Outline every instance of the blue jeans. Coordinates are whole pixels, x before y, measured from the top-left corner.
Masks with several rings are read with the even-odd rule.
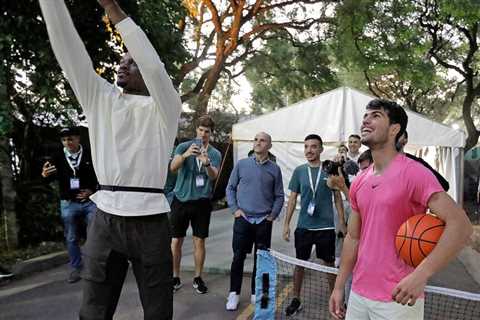
[[[77,202],[66,200],[61,200],[61,215],[64,225],[64,233],[68,252],[70,259],[70,266],[75,269],[80,269],[82,264],[81,253],[78,242],[78,232],[79,222],[84,222],[87,226],[96,211],[96,205],[91,201]]]

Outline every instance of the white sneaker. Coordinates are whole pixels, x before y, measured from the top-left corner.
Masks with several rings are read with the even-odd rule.
[[[256,303],[256,296],[257,295],[253,294],[251,296],[251,304],[255,305]]]
[[[226,310],[231,311],[237,310],[239,302],[239,295],[234,292],[230,292],[228,296],[226,306]]]

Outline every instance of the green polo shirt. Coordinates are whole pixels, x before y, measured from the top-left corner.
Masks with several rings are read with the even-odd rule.
[[[297,167],[294,171],[289,184],[289,190],[301,194],[301,207],[297,227],[307,229],[325,229],[334,228],[334,216],[332,200],[333,192],[327,185],[327,175],[324,171],[317,167],[312,169],[312,181],[314,185],[318,174],[321,174],[319,183],[315,193],[315,198],[313,196],[308,173],[308,164],[304,164]],[[313,197],[314,199],[315,207],[313,215],[309,215],[307,212],[308,206]]]
[[[178,171],[177,178],[174,190],[175,197],[182,202],[206,198],[208,199],[212,197],[213,182],[207,175],[206,169],[202,164],[199,169],[197,161],[197,157],[192,155],[185,159],[182,166]],[[209,144],[208,146],[207,153],[213,167],[219,169],[221,161],[221,153],[215,148]],[[189,148],[193,141],[188,141],[178,145],[175,151],[175,155],[181,155]],[[203,187],[197,187],[196,182],[197,176],[202,176],[205,182]]]

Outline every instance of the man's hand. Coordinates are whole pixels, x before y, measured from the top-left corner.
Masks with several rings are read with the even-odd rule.
[[[191,144],[189,148],[182,154],[182,157],[185,159],[192,155],[196,156],[200,154],[200,148],[195,144]]]
[[[198,158],[202,163],[204,166],[208,166],[210,163],[210,159],[208,157],[207,151],[202,149],[201,151],[199,148],[200,154],[199,153]]]
[[[81,189],[79,193],[76,195],[76,199],[81,200],[88,200],[88,199],[93,193],[93,191],[89,189]]]
[[[345,177],[344,179],[340,166],[338,169],[339,174],[338,175],[330,175],[327,179],[327,185],[330,189],[339,190],[341,191],[348,187],[346,187]]]
[[[339,223],[338,227],[338,231],[342,233],[344,235],[342,236],[346,236],[347,232],[347,227],[345,223],[344,222],[340,222],[342,223]]]
[[[286,225],[284,226],[283,235],[283,239],[288,242],[289,242],[290,238],[290,227]]]
[[[98,2],[104,9],[111,22],[115,25],[127,17],[127,16],[123,11],[115,0],[97,0]]]
[[[393,290],[392,295],[393,300],[404,305],[408,303],[409,306],[413,306],[418,298],[423,294],[426,284],[428,279],[424,276],[414,271],[401,280]]]
[[[267,222],[268,221],[273,222],[275,218],[270,214],[266,217]]]
[[[337,320],[344,319],[345,315],[344,300],[344,293],[343,289],[334,288],[330,297],[329,302],[329,310],[332,316]]]
[[[56,167],[49,162],[47,160],[43,166],[41,175],[45,178],[57,172]]]
[[[245,217],[245,216],[244,212],[240,209],[239,208],[236,212],[235,210],[234,216],[235,218],[244,217]]]
[[[104,8],[114,5],[118,5],[117,4],[115,0],[98,0],[98,3]]]

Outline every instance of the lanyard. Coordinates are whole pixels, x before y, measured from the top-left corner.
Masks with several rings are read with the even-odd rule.
[[[312,170],[310,166],[308,166],[308,173],[310,186],[313,193],[312,199],[313,198],[315,198],[315,194],[319,183],[321,174],[321,171],[320,166],[318,172],[316,182],[314,187],[313,182],[311,170],[312,172]]]
[[[72,154],[65,148],[64,147],[64,152],[67,162],[72,170],[73,170],[74,176],[76,176],[76,169],[74,168],[79,167],[80,165],[81,160],[83,153],[83,149],[81,145],[80,144],[80,149],[77,162],[77,166],[75,167],[72,164],[68,156]]]
[[[196,161],[198,169],[199,174],[201,171],[202,165],[203,165],[201,161],[197,158],[199,157],[196,157]],[[201,149],[205,148],[204,149],[206,153],[208,149],[208,144],[206,148],[202,147],[204,146],[202,145],[200,149]]]

